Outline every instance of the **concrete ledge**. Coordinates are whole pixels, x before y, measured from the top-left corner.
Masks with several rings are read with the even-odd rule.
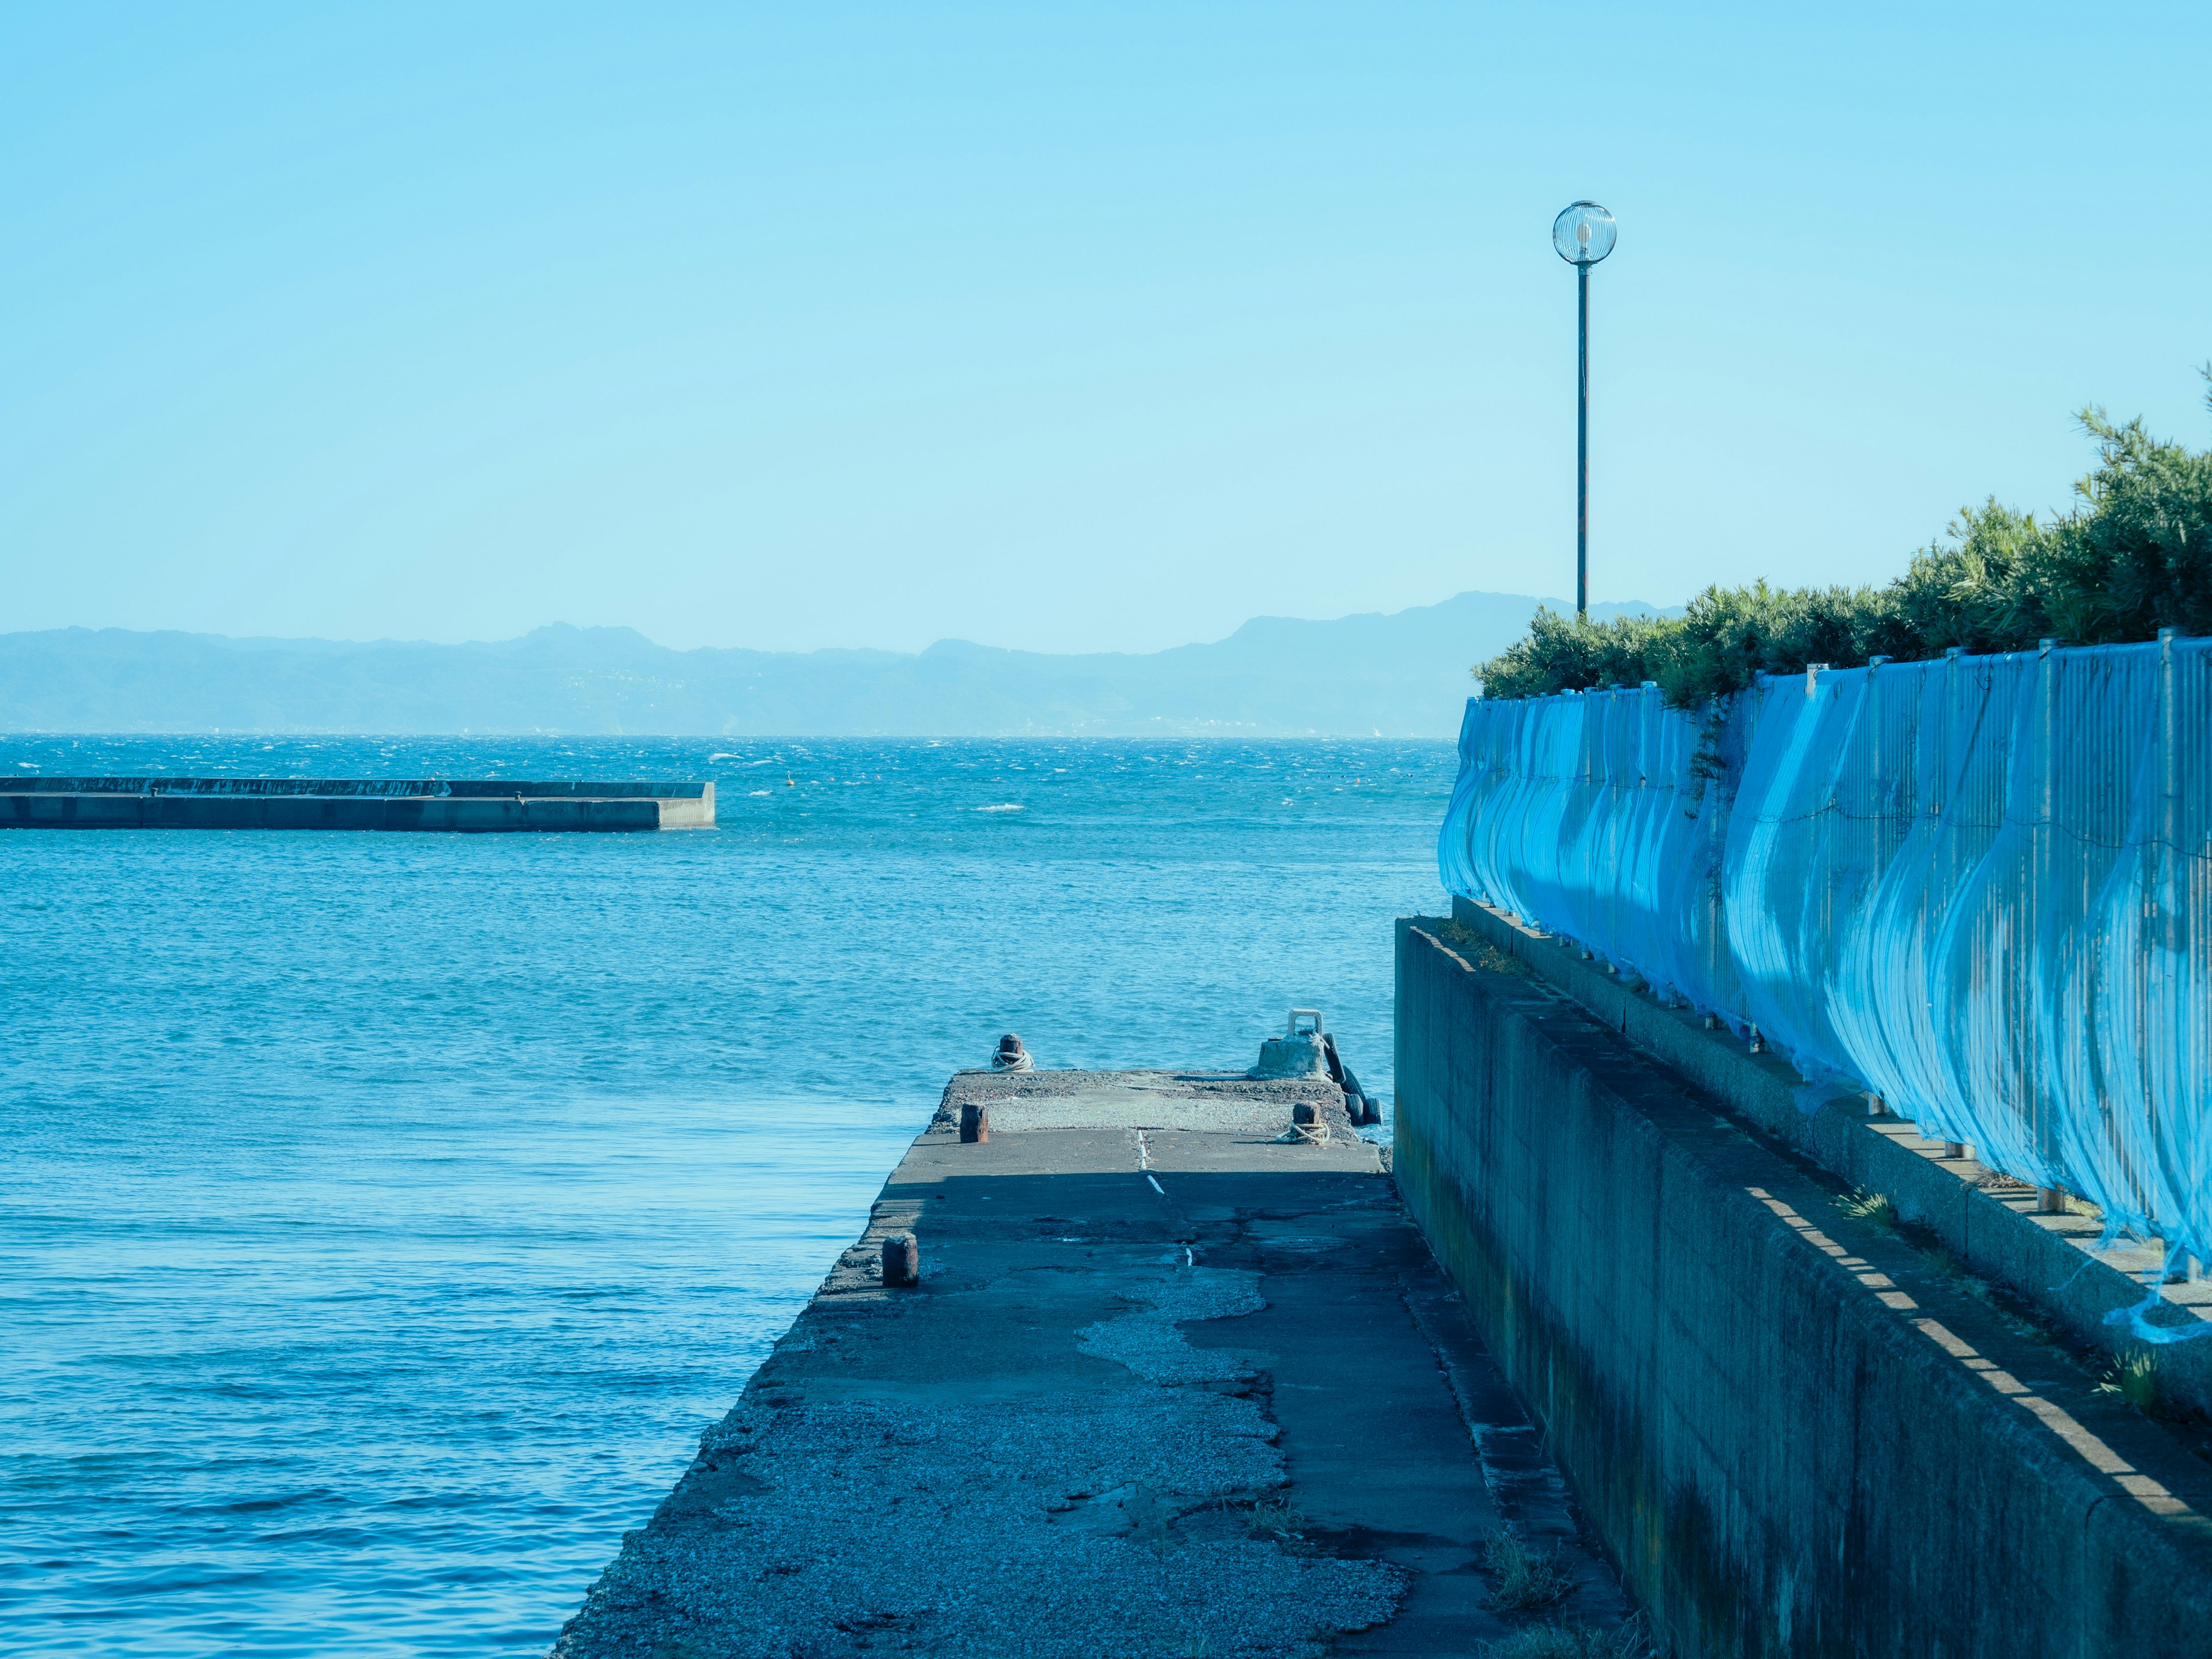
[[[1454,917],[1688,1079],[1848,1182],[1887,1196],[1905,1219],[1929,1227],[1965,1266],[2045,1312],[2076,1341],[2118,1356],[2141,1349],[2125,1324],[2106,1323],[2106,1315],[2143,1302],[2147,1275],[2163,1267],[2163,1254],[2155,1245],[2097,1249],[2102,1224],[2090,1214],[2035,1214],[2033,1194],[1972,1159],[1946,1159],[1943,1142],[1923,1138],[1908,1119],[1893,1115],[1871,1119],[1863,1094],[1835,1094],[1813,1111],[1804,1109],[1808,1085],[1779,1055],[1751,1052],[1729,1032],[1706,1030],[1701,1018],[1687,1009],[1662,1007],[1650,994],[1559,942],[1486,905],[1455,897]],[[2178,1406],[2212,1414],[2212,1336],[2154,1349],[2158,1388]],[[2166,1286],[2144,1321],[2155,1327],[2197,1327],[2212,1316],[2212,1282]]]
[[[2178,1432],[2102,1392],[2068,1352],[1990,1304],[1889,1229],[1850,1212],[1843,1182],[1824,1177],[1538,974],[1479,969],[1414,922],[1399,924],[1395,1177],[1506,1375],[1535,1410],[1579,1500],[1678,1654],[1984,1656],[2212,1654],[2212,1468]]]

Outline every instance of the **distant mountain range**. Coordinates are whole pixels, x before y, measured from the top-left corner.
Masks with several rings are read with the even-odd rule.
[[[629,629],[548,626],[507,642],[453,644],[227,638],[220,635],[78,629],[0,635],[0,731],[58,732],[526,733],[663,735],[1148,735],[1447,737],[1456,734],[1472,665],[1519,638],[1540,602],[1530,597],[1469,592],[1433,606],[1323,622],[1256,617],[1224,640],[1149,653],[1044,654],[945,640],[919,653],[828,649],[806,653],[662,648]],[[1593,606],[1594,616],[1656,610],[1632,605]]]

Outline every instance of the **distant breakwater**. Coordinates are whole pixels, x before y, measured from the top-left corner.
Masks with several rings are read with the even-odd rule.
[[[162,828],[493,832],[617,832],[712,827],[715,821],[712,781],[555,781],[507,780],[323,780],[291,778],[40,777],[0,783],[0,827],[68,829]]]

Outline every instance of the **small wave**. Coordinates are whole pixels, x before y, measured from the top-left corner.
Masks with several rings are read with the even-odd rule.
[[[989,813],[1004,812],[1013,812],[1025,810],[1025,806],[1021,804],[1008,803],[983,805],[974,809],[978,811]]]
[[[770,796],[772,792],[763,789],[749,792],[747,798],[766,798]]]

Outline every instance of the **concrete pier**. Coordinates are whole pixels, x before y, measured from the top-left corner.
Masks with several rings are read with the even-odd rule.
[[[177,828],[486,832],[629,831],[712,827],[715,819],[712,781],[561,781],[503,780],[343,780],[139,777],[0,779],[0,827],[64,829]]]
[[[1616,1581],[1587,1545],[1564,1486],[1398,1199],[1383,1149],[1360,1138],[1328,1079],[1249,1080],[1239,1073],[960,1073],[884,1188],[868,1223],[647,1524],[631,1534],[556,1646],[557,1656],[755,1656],[813,1659],[875,1650],[969,1656],[1467,1654],[1533,1623],[1617,1629],[1625,1611]],[[1516,1547],[1550,1561],[1559,1599],[1514,1607],[1509,1559]],[[885,1284],[904,1264],[910,1235],[920,1273],[912,1286]]]

